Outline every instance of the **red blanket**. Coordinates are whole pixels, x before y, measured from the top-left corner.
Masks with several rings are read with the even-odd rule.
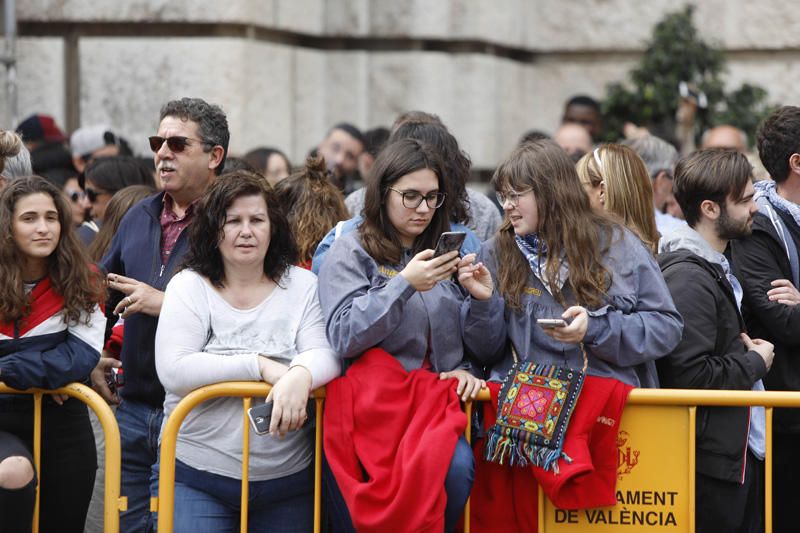
[[[364,353],[348,370],[345,376],[328,384],[324,423],[323,443],[326,457],[349,510],[354,526],[359,532],[428,531],[439,533],[443,530],[446,499],[444,480],[450,465],[457,440],[464,432],[466,420],[451,380],[440,380],[437,374],[421,369],[407,373],[397,360],[385,351],[373,348]]]

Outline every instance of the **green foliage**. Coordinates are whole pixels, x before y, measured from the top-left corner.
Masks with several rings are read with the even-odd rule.
[[[706,43],[699,34],[693,22],[693,6],[686,6],[683,10],[669,14],[655,26],[652,37],[638,66],[630,72],[628,83],[609,83],[603,107],[607,141],[620,138],[623,124],[629,122],[648,127],[653,133],[668,137],[674,135],[675,117],[680,98],[678,88],[681,81],[693,82],[707,97],[708,109],[698,114],[696,123],[697,131],[702,131],[717,124],[730,124],[745,130],[751,137],[756,126],[771,109],[765,103],[767,93],[763,88],[747,84],[729,94],[724,92],[722,76],[725,69],[725,59],[722,51]]]

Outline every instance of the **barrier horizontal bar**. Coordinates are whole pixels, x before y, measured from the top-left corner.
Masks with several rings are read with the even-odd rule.
[[[102,397],[89,387],[78,383],[72,383],[56,390],[48,390],[35,388],[24,390],[12,389],[0,381],[0,394],[64,394],[82,401],[96,413],[104,432],[106,442],[105,451],[104,533],[117,533],[119,529],[119,512],[127,510],[127,497],[120,496],[121,474],[121,446],[119,430],[114,413]]]

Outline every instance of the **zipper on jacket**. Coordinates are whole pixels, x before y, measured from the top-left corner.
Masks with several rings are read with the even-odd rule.
[[[165,270],[165,266],[163,263],[160,268],[159,277],[159,278],[163,277],[163,275]]]

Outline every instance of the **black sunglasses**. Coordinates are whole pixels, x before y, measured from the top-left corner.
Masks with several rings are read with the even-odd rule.
[[[113,193],[105,191],[97,191],[91,188],[86,188],[85,192],[88,199],[90,203],[95,203],[99,196],[106,195],[113,195]]]
[[[80,191],[69,190],[65,190],[66,193],[68,197],[71,201],[72,203],[76,203],[85,196],[84,192]]]
[[[165,141],[170,151],[177,153],[184,151],[189,141],[193,141],[201,143],[208,146],[214,146],[214,143],[198,139],[194,139],[183,136],[174,136],[166,138],[158,136],[150,136],[148,139],[151,150],[155,153],[157,153],[163,145]]]

